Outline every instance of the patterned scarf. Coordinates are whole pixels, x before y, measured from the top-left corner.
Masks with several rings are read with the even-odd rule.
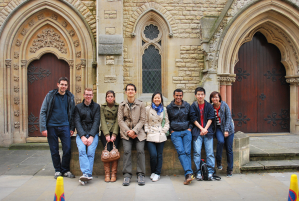
[[[158,106],[157,106],[153,103],[152,102],[152,107],[155,111],[156,109],[157,114],[160,115],[163,111],[164,109],[162,103]]]

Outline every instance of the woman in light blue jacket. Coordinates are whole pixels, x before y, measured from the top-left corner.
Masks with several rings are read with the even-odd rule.
[[[230,177],[232,176],[233,164],[233,150],[234,128],[234,124],[231,116],[231,112],[229,107],[228,106],[221,98],[221,96],[219,92],[214,91],[210,95],[210,102],[213,105],[215,114],[214,129],[214,130],[216,134],[217,141],[216,160],[218,170],[222,170],[223,169],[221,161],[222,159],[222,153],[224,144],[225,144],[227,157],[227,176]]]

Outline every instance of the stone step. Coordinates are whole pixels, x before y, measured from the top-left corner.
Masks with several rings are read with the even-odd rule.
[[[273,160],[294,160],[298,159],[299,161],[299,149],[298,152],[294,152],[278,150],[275,150],[275,152],[255,153],[250,153],[250,161],[256,161]]]
[[[242,173],[251,172],[269,172],[286,171],[290,171],[299,170],[299,160],[265,160],[261,161],[251,161],[248,163],[242,166],[240,169]]]
[[[20,143],[18,144],[13,144],[8,148],[11,150],[49,150],[50,148],[49,149],[49,144],[47,143]],[[59,147],[62,148],[61,143],[59,143]]]

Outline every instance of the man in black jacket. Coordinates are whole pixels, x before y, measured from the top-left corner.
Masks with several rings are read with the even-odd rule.
[[[93,101],[93,92],[91,88],[86,88],[84,92],[84,99],[82,103],[78,104],[75,108],[74,119],[74,123],[77,130],[77,134],[76,141],[79,153],[79,158],[80,168],[83,174],[80,178],[79,182],[83,185],[88,181],[92,179],[92,175],[94,160],[95,152],[98,144],[99,138],[100,113],[100,105],[94,102]]]
[[[189,116],[190,104],[183,100],[183,91],[180,89],[176,89],[173,94],[174,100],[167,106],[167,110],[170,123],[171,139],[176,149],[182,166],[185,172],[185,179],[184,184],[186,185],[190,184],[193,179],[193,172],[191,166],[191,147],[192,137],[191,130],[193,126],[190,122]]]
[[[68,79],[65,77],[60,77],[57,84],[58,89],[54,89],[47,94],[42,104],[40,112],[40,122],[39,120],[41,134],[47,137],[50,148],[53,164],[55,169],[55,173],[54,177],[55,179],[59,176],[63,176],[71,178],[75,177],[70,171],[71,145],[71,138],[70,138],[73,133],[72,124],[72,116],[75,106],[74,97],[72,93],[67,90],[68,86]],[[63,150],[63,154],[62,161],[60,161],[59,148],[58,137],[60,138]]]

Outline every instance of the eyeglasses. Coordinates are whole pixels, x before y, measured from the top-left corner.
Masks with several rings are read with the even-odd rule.
[[[89,96],[90,97],[94,95],[92,94],[85,94],[83,95],[88,97]]]

